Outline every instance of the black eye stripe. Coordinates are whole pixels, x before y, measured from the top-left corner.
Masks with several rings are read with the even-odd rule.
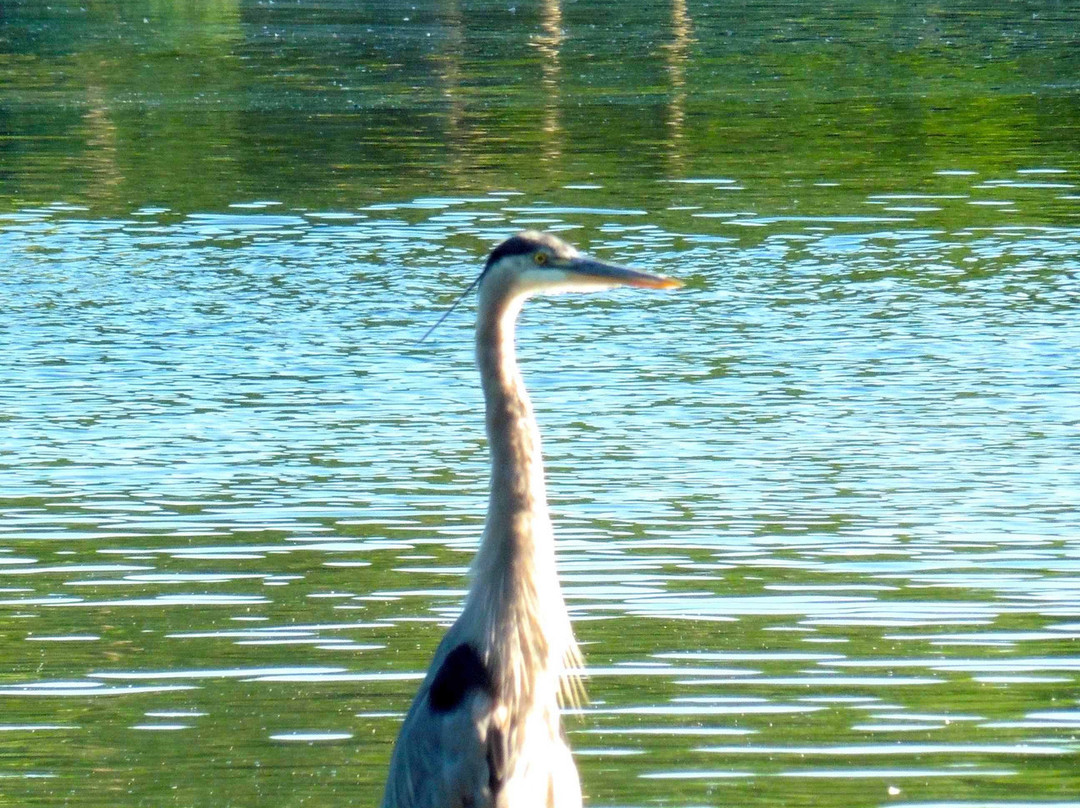
[[[515,236],[508,239],[498,246],[490,255],[487,261],[486,268],[492,265],[507,256],[528,254],[534,252],[538,246],[535,241],[518,236]]]

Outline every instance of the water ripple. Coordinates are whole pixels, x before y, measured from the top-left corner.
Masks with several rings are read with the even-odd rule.
[[[618,203],[588,182],[584,198],[430,192],[357,210],[292,210],[262,197],[223,212],[183,215],[148,206],[125,218],[93,220],[84,211],[38,208],[0,217],[0,248],[12,258],[0,285],[7,315],[0,367],[0,610],[4,623],[3,734],[44,764],[0,773],[20,780],[99,764],[133,772],[158,771],[164,744],[197,738],[206,760],[233,761],[231,771],[329,765],[341,743],[372,772],[382,771],[386,751],[444,626],[458,614],[482,525],[488,473],[467,306],[421,347],[414,341],[479,270],[485,249],[526,221],[565,231],[594,254],[687,278],[682,294],[536,302],[521,320],[521,355],[542,428],[566,596],[586,655],[589,702],[568,714],[568,732],[577,739],[583,776],[612,801],[671,802],[670,782],[684,784],[676,803],[753,802],[765,793],[805,800],[805,779],[822,779],[821,805],[875,801],[920,808],[1077,808],[1054,797],[1076,784],[1079,585],[1075,527],[1079,332],[1080,227],[1033,214],[1079,184],[1074,173],[974,174],[946,167],[905,186],[844,194],[818,216],[756,203],[754,177],[689,174],[651,185],[662,204]],[[1019,800],[943,800],[983,787]],[[822,177],[821,194],[843,187]]]

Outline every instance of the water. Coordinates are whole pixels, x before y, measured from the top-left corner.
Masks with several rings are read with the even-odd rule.
[[[0,23],[4,53],[0,275],[0,806],[362,805],[377,801],[393,737],[438,638],[459,607],[483,515],[487,468],[471,342],[471,300],[422,345],[417,339],[472,278],[493,242],[526,225],[555,230],[596,255],[683,277],[688,287],[670,295],[634,291],[534,302],[522,316],[521,358],[541,423],[565,589],[587,660],[589,701],[567,721],[590,805],[1077,807],[1080,793],[1080,552],[1077,548],[1080,232],[1074,20],[1058,7],[961,14],[788,4],[726,11],[674,4],[654,9],[593,4],[354,11],[337,4],[211,6],[195,19],[180,9],[18,8]],[[599,13],[620,15],[621,27],[589,27]]]

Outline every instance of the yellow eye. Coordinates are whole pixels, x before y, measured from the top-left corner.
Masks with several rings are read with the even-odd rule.
[[[548,255],[543,252],[538,252],[534,254],[534,260],[537,265],[543,265],[547,263],[548,259]]]

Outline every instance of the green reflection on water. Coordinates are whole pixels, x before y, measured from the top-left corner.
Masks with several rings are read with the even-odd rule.
[[[942,9],[933,4],[839,3],[722,4],[549,3],[536,6],[445,2],[417,9],[405,3],[358,9],[349,3],[99,3],[15,4],[0,23],[3,205],[9,209],[60,200],[115,214],[155,204],[180,211],[217,210],[239,201],[267,198],[320,210],[416,197],[435,188],[452,194],[503,188],[573,197],[559,190],[563,184],[597,180],[622,203],[666,193],[650,182],[666,177],[719,176],[755,181],[747,206],[766,201],[774,211],[841,207],[847,194],[813,187],[792,191],[792,182],[843,181],[849,192],[893,188],[899,179],[931,176],[936,169],[999,170],[1036,165],[1075,166],[1080,148],[1080,54],[1074,46],[1075,17],[1063,7],[1024,3],[990,11],[977,2]]]

